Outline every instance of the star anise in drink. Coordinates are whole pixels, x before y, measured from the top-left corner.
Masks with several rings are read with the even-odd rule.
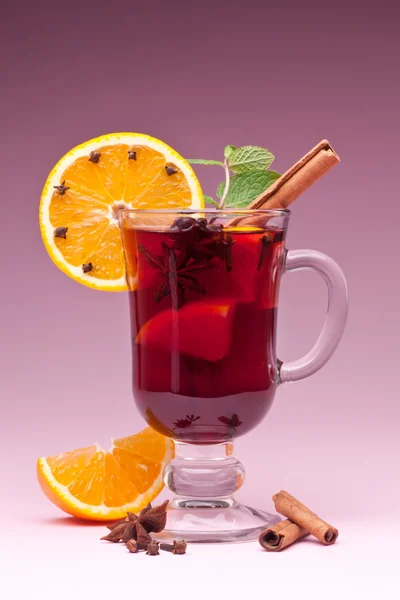
[[[219,233],[222,231],[222,225],[218,224],[210,223],[204,218],[195,219],[191,217],[180,217],[174,221],[170,229],[170,238],[174,241],[173,248],[178,249],[185,247],[190,257],[197,261],[208,261],[216,257],[222,258],[223,250]]]
[[[170,229],[170,236],[174,241],[173,248],[178,249],[185,247],[190,257],[198,261],[209,261],[215,258],[218,258],[225,261],[227,272],[232,271],[232,247],[235,242],[232,235],[228,233],[224,233],[222,225],[214,222],[215,218],[208,221],[204,218],[181,217],[176,219]]]
[[[238,415],[235,413],[230,417],[222,416],[218,417],[218,420],[223,423],[230,427],[234,427],[235,428],[241,425],[243,423],[239,419]]]
[[[196,261],[191,257],[187,245],[177,249],[170,247],[166,244],[162,242],[162,256],[156,256],[149,252],[146,248],[141,245],[138,246],[139,251],[153,268],[157,269],[161,274],[163,279],[155,294],[155,299],[157,303],[167,296],[171,296],[172,306],[176,311],[182,307],[185,301],[186,290],[192,291],[203,295],[206,291],[203,287],[193,275],[201,272],[212,267],[206,260]]]
[[[173,423],[178,428],[184,428],[188,427],[195,421],[200,419],[200,416],[188,415],[185,416],[187,417],[183,419],[179,419]]]

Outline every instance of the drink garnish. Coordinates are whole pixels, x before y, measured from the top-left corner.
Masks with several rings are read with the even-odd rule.
[[[72,188],[65,186],[65,180],[59,185],[55,185],[54,184],[53,189],[56,189],[60,195],[63,195],[70,189]]]
[[[179,248],[186,247],[189,254],[194,260],[210,260],[217,257],[225,261],[227,272],[232,271],[232,248],[235,241],[233,237],[230,233],[223,233],[223,225],[215,223],[213,218],[208,221],[204,218],[194,219],[190,217],[183,217],[176,220],[171,227],[172,232],[178,228],[179,234],[175,236],[175,241],[174,248]]]
[[[137,160],[137,152],[133,150],[128,150],[128,159],[131,160]]]
[[[99,162],[101,155],[101,153],[97,151],[91,151],[89,157],[89,161],[95,164],[96,164]]]
[[[167,352],[167,356],[171,357],[171,351],[175,350],[182,354],[211,362],[217,362],[229,354],[233,340],[233,322],[236,305],[234,299],[226,297],[213,297],[208,300],[204,299],[188,302],[178,311],[172,311],[170,306],[158,312],[151,318],[145,321],[135,337],[135,342],[147,351],[162,351]]]
[[[225,147],[223,162],[214,160],[194,159],[189,159],[190,164],[209,165],[217,165],[223,167],[225,171],[225,181],[218,186],[217,192],[218,202],[212,196],[204,196],[206,202],[215,205],[219,208],[229,207],[237,209],[246,208],[255,209],[266,208],[271,209],[286,208],[331,168],[339,163],[339,157],[325,138],[294,164],[282,175],[269,169],[274,159],[274,155],[266,149],[256,146],[244,146],[240,148],[229,145]]]
[[[87,273],[92,271],[93,269],[93,264],[90,262],[82,265],[82,269],[83,273]]]
[[[54,229],[54,236],[57,237],[64,239],[66,239],[66,235],[68,231],[68,227],[58,227]]]
[[[204,200],[201,187],[190,165],[176,152],[161,141],[146,135],[131,133],[118,133],[102,136],[75,147],[58,162],[49,175],[42,193],[40,208],[40,225],[43,241],[53,262],[70,277],[87,286],[106,291],[124,291],[128,289],[118,216],[120,211],[126,209],[204,209]],[[81,266],[90,264],[92,268],[88,269]]]
[[[175,252],[174,249],[163,242],[162,245],[162,256],[154,256],[145,248],[141,245],[138,245],[138,249],[150,265],[161,273],[163,280],[155,293],[155,298],[156,302],[160,302],[163,298],[170,295],[172,302],[172,307],[176,310],[182,307],[185,301],[185,294],[186,290],[194,291],[199,294],[205,294],[205,290],[202,286],[192,275],[213,267],[205,260],[199,262],[192,260],[185,246]]]
[[[268,246],[272,243],[272,237],[270,234],[266,233],[260,240],[262,244],[262,245],[259,262],[258,263],[257,270],[261,270],[262,266],[264,263],[265,258]]]
[[[155,299],[158,303],[164,298],[171,295],[173,308],[177,310],[182,307],[185,301],[185,291],[187,290],[202,294],[207,293],[202,285],[192,275],[196,273],[200,273],[215,266],[210,261],[215,258],[225,260],[227,272],[232,271],[232,248],[235,242],[233,236],[229,233],[223,233],[222,225],[208,222],[205,218],[180,217],[174,221],[169,230],[169,236],[173,242],[172,247],[162,242],[162,256],[157,256],[148,251],[143,245],[139,244],[138,249],[150,265],[161,273],[164,278],[155,293]]]
[[[179,172],[178,171],[173,165],[168,165],[166,166],[165,167],[168,177],[169,176],[173,175]]]
[[[235,413],[230,418],[225,416],[221,416],[217,418],[219,421],[225,424],[229,427],[231,427],[235,428],[241,425],[242,423],[239,418],[237,414]]]
[[[215,201],[211,196],[205,196],[205,201],[221,208],[227,207],[236,208],[245,208],[274,182],[279,179],[280,174],[269,169],[275,157],[269,150],[256,146],[250,146],[236,147],[228,144],[224,151],[224,162],[219,161],[199,159],[188,159],[191,164],[223,166],[225,173],[225,181],[218,186],[217,195],[219,202]]]
[[[174,422],[174,425],[178,428],[185,428],[191,426],[193,422],[194,422],[200,419],[200,416],[188,415],[183,419],[179,419]]]
[[[174,241],[172,249],[180,249],[185,248],[189,257],[198,262],[202,262],[206,260],[210,260],[216,257],[224,259],[224,250],[221,244],[221,238],[216,234],[222,231],[223,225],[209,222],[204,218],[195,219],[190,217],[182,217],[175,220],[170,229],[170,233],[169,237]]]
[[[226,269],[229,273],[232,269],[232,248],[235,242],[234,237],[230,234],[224,234],[222,237],[221,243],[224,249]]]

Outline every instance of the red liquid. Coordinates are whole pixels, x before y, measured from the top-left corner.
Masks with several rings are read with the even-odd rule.
[[[213,230],[195,225],[188,231],[173,231],[159,232],[124,229],[123,235],[130,282],[135,291],[130,292],[133,363],[133,390],[135,401],[141,413],[153,428],[178,440],[193,443],[215,443],[228,440],[248,432],[262,420],[270,408],[276,389],[276,365],[275,340],[277,296],[283,255],[283,230]]]

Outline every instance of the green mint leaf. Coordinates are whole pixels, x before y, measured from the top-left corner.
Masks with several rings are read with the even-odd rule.
[[[279,173],[272,171],[257,171],[237,175],[231,178],[229,190],[225,203],[225,207],[242,208],[246,207],[280,177]],[[221,199],[225,188],[225,181],[218,186],[217,195]]]
[[[224,166],[223,162],[219,161],[204,159],[185,159],[191,164],[211,165],[213,165]]]
[[[219,203],[210,196],[206,195],[204,195],[204,200],[206,204],[213,204],[217,206],[219,206]]]
[[[240,174],[255,171],[261,171],[267,169],[272,163],[275,157],[271,152],[266,149],[256,146],[245,146],[235,149],[231,152],[228,159],[230,169],[235,173]]]
[[[224,150],[224,156],[229,160],[233,153],[237,150],[236,146],[231,145],[227,145]]]

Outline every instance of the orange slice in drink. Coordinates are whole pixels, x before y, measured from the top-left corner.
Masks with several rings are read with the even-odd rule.
[[[158,433],[149,427],[134,435],[114,440],[109,451],[105,451],[97,444],[50,457],[37,459],[37,474],[40,485],[45,494],[53,503],[66,512],[77,517],[90,520],[105,521],[122,518],[129,511],[138,512],[156,497],[163,487],[163,468],[174,457],[174,448],[172,440]]]
[[[175,350],[183,354],[213,362],[220,360],[228,354],[232,343],[233,329],[233,318],[236,304],[230,300],[215,298],[211,301],[198,301],[185,304],[179,311],[167,309],[157,314],[142,326],[136,338],[136,343],[144,345],[149,349],[170,351]]]
[[[66,154],[55,166],[48,177],[42,193],[40,207],[40,225],[43,241],[50,256],[57,266],[68,275],[84,285],[106,291],[122,291],[127,289],[122,245],[117,215],[122,208],[150,209],[204,208],[204,199],[200,185],[191,167],[177,152],[161,141],[146,135],[134,133],[119,133],[102,136],[79,145]]]

